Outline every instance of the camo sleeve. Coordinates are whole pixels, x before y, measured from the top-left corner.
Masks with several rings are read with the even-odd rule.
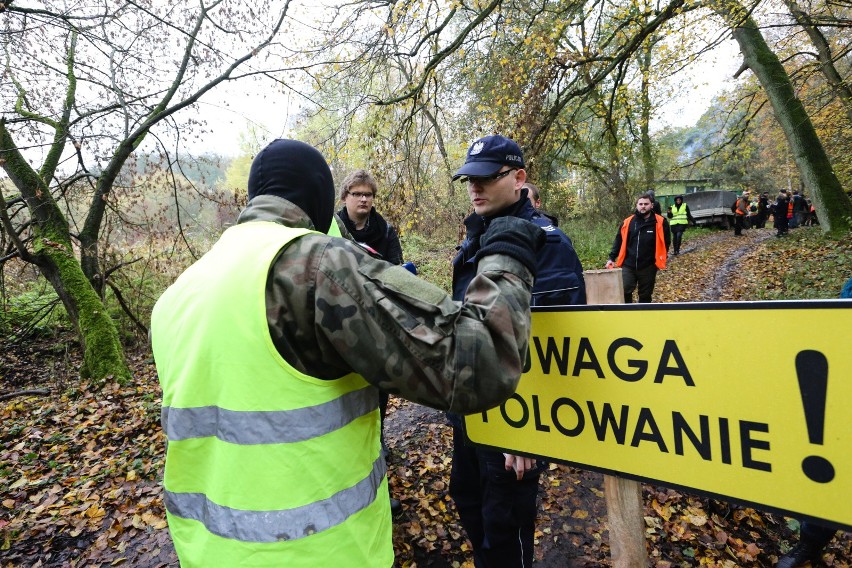
[[[267,290],[268,318],[273,339],[283,356],[297,368],[315,377],[331,378],[354,371],[382,390],[424,405],[461,414],[475,413],[498,405],[514,392],[521,374],[529,340],[531,274],[520,262],[503,255],[486,256],[480,262],[478,275],[470,283],[464,302],[455,302],[443,290],[411,274],[406,269],[372,258],[347,240],[309,235],[288,246],[275,263]]]

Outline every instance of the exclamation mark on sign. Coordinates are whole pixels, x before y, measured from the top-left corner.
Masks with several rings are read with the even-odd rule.
[[[825,411],[827,395],[828,363],[826,358],[821,352],[813,350],[803,350],[797,354],[795,362],[796,370],[805,416],[809,442],[820,446],[824,443]],[[834,478],[835,472],[831,462],[820,456],[812,455],[805,458],[802,463],[802,469],[808,478],[819,483],[828,483]]]

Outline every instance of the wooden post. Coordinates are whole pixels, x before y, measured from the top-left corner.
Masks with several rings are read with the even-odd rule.
[[[613,568],[646,568],[649,563],[646,549],[644,515],[641,484],[635,481],[614,476],[604,475],[604,490],[607,505],[611,555]],[[588,304],[617,304],[624,303],[623,283],[620,269],[605,269],[584,271]]]

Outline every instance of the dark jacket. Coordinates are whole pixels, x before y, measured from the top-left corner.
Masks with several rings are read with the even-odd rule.
[[[656,243],[656,223],[655,214],[651,214],[647,219],[640,217],[634,213],[628,227],[628,236],[625,259],[622,266],[637,270],[644,268],[655,263]],[[609,256],[610,260],[615,261],[619,254],[622,243],[621,228],[623,221],[619,225],[613,245]],[[663,225],[666,250],[670,247],[671,237],[668,220],[663,217]]]
[[[488,218],[473,214],[464,221],[467,231],[466,239],[459,247],[459,251],[453,262],[453,298],[463,298],[469,283],[476,274],[477,264],[477,253],[480,248],[480,238],[493,218],[509,215],[534,222],[544,230],[546,235],[546,244],[539,252],[536,259],[537,272],[532,293],[531,306],[560,305],[577,305],[586,303],[586,293],[582,266],[570,239],[564,232],[552,225],[549,219],[533,208],[524,189],[520,200],[495,216]]]
[[[541,215],[549,220],[550,224],[554,226],[554,227],[558,227],[558,217],[550,214],[544,211],[539,209],[534,210]]]
[[[382,259],[396,265],[402,264],[403,258],[401,246],[397,232],[394,227],[372,208],[365,227],[359,230],[355,228],[354,222],[349,218],[347,210],[344,206],[336,215],[343,221],[352,238],[356,242],[368,245],[372,249],[379,254]]]
[[[789,200],[784,198],[780,197],[775,200],[773,212],[774,223],[774,227],[777,228],[786,230],[788,227],[787,213]]]

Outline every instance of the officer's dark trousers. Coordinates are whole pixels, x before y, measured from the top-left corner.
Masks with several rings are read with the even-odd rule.
[[[650,303],[652,300],[652,295],[655,284],[657,269],[656,264],[652,264],[647,267],[641,268],[637,270],[626,266],[622,266],[622,275],[625,299],[625,303],[631,303],[633,291],[638,287],[638,303]]]
[[[519,568],[532,566],[537,493],[541,467],[540,463],[532,472],[527,472],[522,480],[517,480],[515,472],[504,468],[505,459],[502,453],[466,445],[462,428],[453,426],[454,451],[450,481],[450,494],[453,499],[462,524],[473,546],[475,568]]]

